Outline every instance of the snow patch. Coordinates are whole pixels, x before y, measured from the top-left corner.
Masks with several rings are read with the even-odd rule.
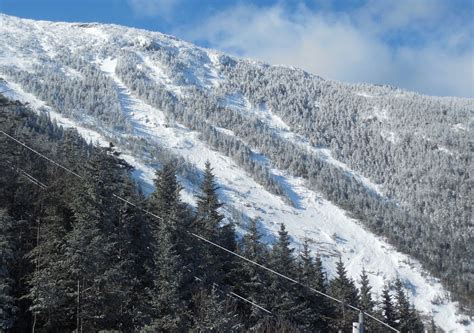
[[[161,64],[159,64],[155,61],[151,59],[147,56],[140,52],[136,52],[142,59],[145,66],[151,70],[151,76],[156,82],[161,84],[165,86],[168,90],[172,92],[176,95],[181,96],[183,95],[182,88],[174,83],[174,82],[166,73]]]
[[[235,133],[231,130],[221,127],[214,126],[215,129],[220,132],[229,136],[235,136]]]
[[[360,92],[356,93],[356,95],[367,98],[374,98],[374,96],[368,93],[364,92]]]
[[[388,131],[382,130],[380,133],[381,137],[387,141],[392,142],[390,143],[397,144],[399,141],[399,139],[397,135],[392,131]]]

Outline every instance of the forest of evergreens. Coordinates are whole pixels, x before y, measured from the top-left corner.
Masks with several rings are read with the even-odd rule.
[[[79,40],[64,40],[52,47],[55,53],[39,52],[34,54],[35,60],[27,66],[0,65],[1,74],[57,111],[112,138],[116,144],[132,150],[135,155],[156,157],[156,151],[165,149],[137,133],[130,115],[124,112],[115,82],[117,77],[133,95],[164,113],[171,124],[175,122],[200,133],[200,140],[230,157],[267,190],[290,201],[284,187],[270,171],[275,168],[306,180],[305,186],[324,195],[329,200],[349,212],[373,232],[384,237],[399,250],[419,260],[432,275],[440,278],[450,294],[441,301],[458,300],[460,310],[472,315],[474,292],[472,282],[474,276],[472,218],[472,127],[473,103],[471,99],[430,97],[386,86],[361,84],[353,85],[326,80],[297,69],[266,65],[222,55],[211,61],[208,51],[186,44],[178,43],[172,38],[116,26],[101,26],[112,38],[97,45],[79,39],[92,25],[70,26]],[[254,111],[260,106],[280,118],[292,134],[304,138],[310,149],[288,139],[282,131],[261,120]],[[327,149],[335,159],[383,188],[383,196],[376,193],[347,172],[316,153],[316,149]],[[15,38],[21,39],[16,52],[29,59],[29,49],[43,43],[41,33],[29,31]],[[231,96],[237,96],[248,103],[250,109],[238,110],[227,103]],[[104,59],[117,60],[113,77],[102,69]],[[218,78],[218,85],[208,84],[209,68]],[[194,171],[185,162],[180,161],[178,173]],[[255,151],[265,155],[266,164],[255,159]],[[156,68],[160,69],[163,78],[156,78]],[[218,127],[231,132],[219,132]]]
[[[362,271],[357,283],[348,277],[342,261],[337,262],[337,274],[333,277],[327,277],[320,257],[311,253],[307,243],[300,249],[293,249],[283,223],[274,246],[262,243],[257,220],[251,220],[244,235],[236,235],[232,221],[221,214],[216,181],[210,165],[205,165],[196,208],[182,202],[180,196],[181,187],[176,176],[176,164],[172,161],[161,166],[156,172],[155,191],[146,198],[131,176],[132,167],[122,160],[113,146],[102,148],[89,145],[74,130],[63,130],[43,114],[37,115],[19,103],[0,97],[0,129],[77,174],[74,176],[0,133],[0,287],[0,332],[70,332],[78,329],[82,332],[109,331],[132,332],[318,332],[351,331],[352,323],[356,321],[359,314],[308,290],[192,237],[194,233],[258,263],[264,264],[278,272],[372,314],[403,332],[423,332],[423,326],[418,313],[412,306],[401,281],[388,281],[380,298],[372,292],[366,271]],[[367,332],[385,332],[386,328],[366,318]],[[234,297],[230,297],[231,291],[269,310],[271,314]],[[116,197],[122,198],[137,205],[133,206]]]

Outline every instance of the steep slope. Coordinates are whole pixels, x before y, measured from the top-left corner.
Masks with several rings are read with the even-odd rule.
[[[469,176],[467,169],[471,154],[466,149],[472,127],[473,104],[472,100],[429,98],[387,87],[353,86],[323,80],[295,69],[275,67],[232,58],[214,51],[205,50],[162,34],[110,25],[37,22],[0,15],[0,75],[8,81],[2,85],[13,89],[9,96],[28,101],[37,109],[46,109],[60,124],[77,127],[84,136],[103,143],[114,140],[126,154],[126,158],[137,168],[137,177],[149,184],[156,164],[170,158],[177,158],[189,202],[198,178],[197,168],[209,160],[222,184],[221,197],[228,205],[227,216],[239,219],[243,225],[248,217],[258,217],[270,243],[281,222],[286,222],[296,247],[305,236],[314,240],[314,250],[324,254],[329,272],[333,271],[333,257],[342,256],[353,278],[357,279],[363,265],[371,274],[371,281],[378,292],[385,281],[399,276],[409,288],[416,307],[434,318],[443,329],[469,330],[473,323],[465,326],[459,322],[463,316],[456,315],[456,303],[449,301],[441,284],[424,271],[420,263],[399,252],[367,230],[376,230],[405,251],[420,251],[431,245],[422,242],[435,234],[432,228],[451,231],[444,245],[432,238],[432,243],[456,258],[463,269],[460,280],[469,282],[472,234],[463,232],[470,215]],[[435,195],[437,183],[434,177],[448,162],[457,172],[446,171],[447,204]],[[418,257],[431,269],[439,262],[441,272],[448,272],[443,261],[429,253]],[[405,232],[411,232],[419,244],[405,239]],[[420,169],[416,162],[418,158],[427,159]],[[421,148],[410,144],[415,138],[422,143]],[[450,222],[437,226],[440,217]],[[431,187],[419,187],[425,181],[431,182]],[[417,111],[407,115],[402,108]],[[350,214],[361,219],[365,225],[352,218]],[[414,225],[418,217],[423,223]],[[432,208],[439,202],[441,209]],[[408,155],[400,155],[400,148]],[[380,155],[386,149],[390,154]]]

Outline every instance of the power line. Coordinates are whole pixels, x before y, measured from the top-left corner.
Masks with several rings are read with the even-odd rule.
[[[42,189],[47,189],[47,186],[34,177],[33,176],[22,169],[18,167],[13,165],[10,161],[6,161],[6,163],[11,165],[12,170],[18,171],[18,172],[28,180]]]
[[[274,316],[274,315],[271,311],[244,297],[237,294],[237,293],[230,291],[232,292],[227,292],[221,288],[215,283],[212,283],[212,287],[216,288],[218,290],[222,293],[226,295],[234,298],[247,303],[270,315]],[[196,276],[193,276],[195,280],[202,282],[204,282],[204,280]]]
[[[249,304],[254,307],[264,312],[273,316],[274,315],[271,311],[256,303],[232,291],[228,292],[215,283],[212,283],[212,287],[216,288],[219,291],[223,294],[227,296]],[[57,163],[23,143],[9,135],[4,132],[5,131],[0,130],[0,133],[2,133],[16,142],[27,148],[31,151],[53,163],[57,166],[82,179],[84,179],[76,173],[69,169]],[[151,216],[159,219],[163,221],[163,218],[151,212],[140,207],[126,199],[113,193],[112,196],[138,209]],[[18,167],[16,167],[17,170],[26,177],[27,180],[38,186],[43,190],[47,189],[47,186],[31,175],[25,171]],[[205,282],[197,276],[193,275],[193,278],[198,281]],[[12,169],[16,169],[15,168],[12,163],[8,161],[5,161],[12,166]]]
[[[13,137],[2,130],[0,130],[0,132],[12,140],[19,144],[38,155],[57,166],[58,167],[68,172],[81,179],[83,178],[78,174],[71,170],[63,166],[51,159],[39,152],[28,146],[22,142]]]
[[[189,231],[186,232],[196,238],[222,250],[233,255],[258,267],[300,286],[317,293],[340,304],[365,315],[392,330],[399,333],[399,330],[391,326],[370,314],[354,306],[320,291],[314,288],[308,286],[286,275],[280,273],[268,267],[258,263],[224,247],[209,240],[199,235]],[[0,132],[24,147],[44,158],[48,161],[61,168],[73,175],[81,179],[85,179],[73,171],[63,166],[47,157],[1,130]],[[163,219],[155,214],[146,210],[131,202],[117,195],[111,194],[116,198],[138,209],[151,216],[163,221]]]

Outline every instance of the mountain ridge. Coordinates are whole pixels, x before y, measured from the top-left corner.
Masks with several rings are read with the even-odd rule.
[[[88,115],[82,109],[76,112],[68,113],[63,105],[68,103],[60,100],[66,98],[66,92],[60,92],[59,95],[64,97],[51,96],[49,91],[59,90],[57,86],[53,85],[42,87],[39,81],[35,83],[37,87],[30,86],[28,82],[32,81],[31,73],[19,71],[10,65],[15,65],[6,52],[0,53],[0,75],[6,77],[10,81],[16,81],[20,87],[26,88],[35,95],[41,95],[38,103],[42,104],[41,99],[46,99],[51,111],[63,108],[62,122],[65,115],[72,119],[75,126],[85,124],[95,126],[86,120],[99,121],[98,125],[99,135],[101,131],[110,134],[125,149],[133,151],[128,141],[133,138],[135,146],[140,144],[134,141],[141,137],[147,139],[153,144],[160,143],[174,154],[175,154],[202,166],[204,160],[192,160],[191,154],[201,154],[209,158],[208,147],[217,148],[221,153],[217,154],[215,161],[220,161],[219,155],[224,151],[228,151],[222,155],[232,156],[226,163],[226,167],[238,170],[244,165],[245,172],[239,174],[241,178],[248,182],[257,177],[259,181],[249,187],[261,185],[263,182],[268,191],[273,191],[276,197],[269,196],[268,202],[277,201],[281,198],[289,197],[290,204],[295,195],[286,193],[288,188],[293,190],[301,188],[295,197],[305,198],[303,194],[307,191],[312,192],[305,183],[304,178],[308,173],[307,164],[294,165],[298,159],[293,158],[291,163],[277,161],[277,155],[288,152],[284,145],[303,151],[298,155],[304,159],[312,158],[317,161],[331,158],[337,143],[331,148],[331,132],[328,140],[323,135],[312,138],[306,135],[311,129],[308,124],[300,121],[293,120],[283,112],[277,113],[278,108],[273,107],[276,103],[269,102],[264,92],[251,90],[269,86],[269,79],[258,73],[265,72],[265,65],[258,62],[256,68],[250,67],[247,74],[244,69],[234,70],[234,68],[221,70],[220,66],[225,67],[226,62],[237,62],[236,66],[246,67],[251,61],[230,57],[218,52],[215,60],[209,56],[213,51],[193,46],[189,43],[180,41],[175,38],[171,39],[185,45],[191,49],[178,50],[178,58],[183,53],[190,58],[184,57],[182,62],[173,63],[174,49],[175,45],[165,45],[171,48],[162,51],[164,46],[154,44],[157,40],[137,40],[137,45],[128,45],[132,37],[130,31],[127,36],[120,39],[118,35],[110,36],[118,40],[116,50],[122,47],[137,48],[137,53],[116,54],[114,49],[109,50],[107,42],[96,50],[92,49],[85,51],[81,50],[79,45],[79,56],[76,60],[74,53],[74,47],[69,50],[71,54],[66,54],[59,57],[54,56],[48,60],[48,50],[43,50],[38,58],[45,57],[46,61],[42,63],[43,68],[37,68],[31,67],[38,77],[43,78],[46,84],[51,78],[61,80],[70,88],[70,92],[74,92],[77,88],[74,84],[79,84],[80,78],[68,78],[78,74],[97,81],[97,87],[105,85],[104,94],[106,102],[100,104],[99,108],[94,104],[102,98],[99,94],[91,94],[85,96],[92,99],[90,106],[98,109],[103,107],[109,111],[103,113],[98,112]],[[360,85],[340,84],[348,89],[364,95],[354,98],[354,102],[361,106],[365,105],[361,99],[368,100],[386,97],[385,95],[377,96],[392,88],[382,87],[373,87],[364,84]],[[368,123],[372,122],[383,123],[393,121],[390,113],[382,108],[378,109],[362,108],[352,116],[357,117],[356,122],[362,119]],[[217,102],[221,96],[225,100],[232,89],[241,93],[244,107],[239,111],[233,112],[229,106],[224,103],[224,107],[219,107]],[[440,113],[444,112],[442,108],[446,105],[461,105],[466,104],[467,119],[469,119],[469,107],[472,103],[472,99],[446,98],[437,98],[432,103],[437,103],[436,100],[441,100]],[[265,145],[258,142],[258,137],[245,140],[246,129],[238,127],[236,119],[243,121],[270,143]],[[262,82],[254,86],[239,85],[239,80],[228,79],[229,76],[241,74],[245,77],[252,77],[252,73],[257,73],[257,78],[261,78]],[[312,218],[308,215],[301,217],[302,211],[307,210],[309,206],[299,206],[293,202],[291,205],[284,204],[280,205],[282,211],[292,209],[296,212],[298,217],[308,223]],[[322,102],[312,100],[314,105],[311,105],[309,100],[302,100],[302,113],[320,109],[328,103],[324,98]],[[224,87],[224,93],[216,97],[206,95],[207,91],[213,92],[222,88],[219,75],[227,75],[225,79],[232,82],[229,87]],[[393,142],[387,146],[396,145],[399,136],[397,132],[381,127],[386,132],[386,137],[379,142]],[[309,82],[318,77],[304,72],[301,78],[294,79],[297,89],[304,89],[300,82]],[[343,181],[346,174],[351,178],[356,179],[353,174],[359,173],[350,167],[341,169],[329,169],[329,174],[335,170],[339,170]],[[241,191],[233,191],[239,194],[233,203],[240,201],[243,206],[254,199],[258,201],[256,197],[244,198]],[[322,80],[321,88],[315,82],[311,83],[318,89],[324,89],[336,85],[339,89],[338,82]],[[405,100],[409,97],[418,96],[421,100],[427,96],[396,89],[395,93],[402,94]],[[188,111],[181,111],[193,108],[200,103],[207,106],[197,113],[205,115],[198,119],[195,113]],[[117,88],[121,82],[125,88],[124,93],[131,95],[131,102],[120,96]],[[236,184],[238,180],[225,175],[226,169],[219,170],[218,175]],[[460,132],[468,131],[472,124],[472,120],[465,123],[460,122]],[[358,185],[348,181],[347,186],[356,186],[358,195],[370,196],[366,191],[357,187]],[[271,70],[280,71],[284,74],[291,72],[291,68],[277,68],[280,66],[270,66]],[[128,30],[118,25],[98,25],[107,31],[114,27],[124,30]],[[237,147],[234,153],[218,142],[226,142]],[[183,173],[192,178],[193,171],[192,164],[190,168],[185,165]],[[29,54],[20,48],[10,50],[18,56]],[[275,90],[281,89],[281,94],[286,94],[291,87],[282,85]],[[161,96],[155,97],[148,92],[159,87]],[[261,213],[266,223],[270,224],[272,215],[265,213]],[[175,104],[175,99],[180,100],[179,91],[185,91],[183,101]],[[229,197],[233,192],[224,190],[221,194],[229,201]],[[186,128],[190,124],[197,127],[188,131],[184,130],[180,132],[180,126]],[[132,103],[133,107],[126,112],[122,103]],[[341,248],[345,250],[344,245],[339,244],[336,237],[334,244],[335,249]],[[181,125],[184,119],[195,116],[189,124]],[[315,149],[315,153],[307,155],[303,153],[308,148]],[[67,30],[67,26],[75,24],[69,23],[60,23],[59,27]],[[91,33],[97,41],[101,38],[100,32]],[[8,16],[0,16],[0,20],[18,20]],[[73,69],[69,72],[59,73],[61,67]],[[387,195],[397,202],[398,198],[393,196],[391,188]],[[16,93],[20,97],[24,98],[24,92],[17,88]],[[144,38],[154,34],[141,29],[131,29],[146,32]],[[277,145],[282,146],[276,154],[271,151]],[[288,164],[295,171],[289,172],[283,167]],[[257,216],[259,211],[257,206],[250,215]],[[455,323],[450,321],[450,325],[443,323],[444,327],[454,327]],[[149,155],[150,151],[145,145],[139,152],[143,150]],[[443,147],[437,148],[438,154],[444,154]],[[159,139],[160,136],[172,138],[171,134],[175,135],[173,139]],[[6,46],[6,39],[0,38],[0,43]],[[241,154],[244,154],[241,162],[235,163]],[[171,111],[161,112],[161,109],[169,107]],[[130,136],[125,129],[129,125],[131,129]],[[44,41],[42,36],[36,36],[37,41]],[[159,125],[153,127],[146,125],[154,122]],[[215,128],[222,128],[229,132],[220,132]],[[340,162],[338,155],[334,160],[347,166],[344,162]],[[259,176],[248,177],[250,171]],[[304,127],[302,131],[295,130],[296,126]],[[442,322],[439,315],[435,315],[435,320]],[[35,56],[34,52],[39,50],[32,48],[30,53]],[[22,61],[21,65],[28,66],[28,62]],[[53,50],[63,50],[53,45]],[[109,62],[114,60],[115,55],[115,67]],[[336,211],[335,205],[328,211]],[[328,213],[327,222],[331,219],[331,214]],[[341,222],[347,223],[346,219],[341,218]],[[297,232],[294,225],[290,230]],[[36,21],[28,20],[34,26]],[[4,23],[0,30],[6,30]],[[209,58],[199,61],[205,55]],[[376,177],[383,179],[383,173]],[[305,96],[311,96],[312,92],[308,92]],[[421,133],[418,137],[422,137],[427,133]],[[21,37],[9,32],[14,36],[21,39]],[[163,102],[169,100],[169,106]],[[77,104],[74,100],[69,105]],[[167,38],[165,34],[156,33]],[[395,128],[399,129],[400,125],[396,124]],[[213,111],[205,111],[206,107]],[[123,128],[117,130],[116,125]],[[310,223],[308,227],[316,227]],[[87,87],[86,84],[77,87]],[[148,159],[148,162],[153,162],[153,159]],[[262,101],[265,106],[261,109]],[[154,77],[147,73],[154,73]],[[445,149],[450,152],[451,147]],[[272,207],[268,203],[265,207]],[[359,183],[364,187],[363,181]],[[320,107],[315,104],[320,102]],[[279,117],[280,122],[274,117]],[[389,97],[393,100],[397,97]],[[332,115],[329,115],[329,123]],[[33,41],[35,36],[32,32]],[[341,151],[346,148],[340,147]],[[452,149],[453,153],[459,154]],[[148,83],[151,88],[146,87]],[[244,116],[238,114],[243,112]],[[27,40],[22,41],[27,44]],[[139,77],[143,74],[143,79]],[[310,78],[305,78],[308,74]],[[167,127],[172,129],[167,131]],[[266,208],[269,212],[271,208]],[[284,217],[279,217],[284,221]],[[345,256],[350,256],[346,252]],[[333,121],[340,118],[334,118]],[[292,172],[297,175],[291,175]],[[423,303],[425,307],[429,307]]]

